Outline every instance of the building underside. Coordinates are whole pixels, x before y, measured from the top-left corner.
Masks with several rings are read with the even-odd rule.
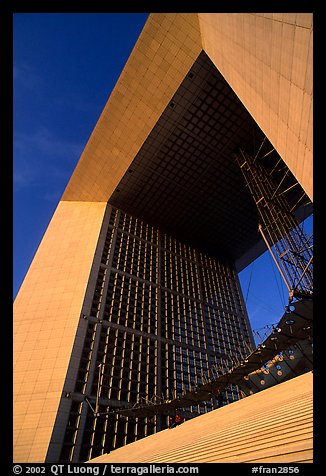
[[[266,155],[263,166],[272,171],[276,165],[279,171],[279,181],[287,174],[281,189],[285,190],[296,184],[287,194],[287,200],[300,220],[309,216],[313,212],[310,200],[255,121],[206,54],[202,51],[193,65],[111,196],[108,203],[149,223],[154,224],[164,231],[215,256],[229,257],[240,271],[267,249],[258,230],[258,216],[255,204],[245,184],[235,157],[241,148],[254,157],[260,152],[261,156]]]

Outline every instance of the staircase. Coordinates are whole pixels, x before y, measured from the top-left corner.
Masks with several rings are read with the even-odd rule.
[[[311,463],[313,444],[313,376],[311,371],[297,377],[252,395],[241,400],[190,420],[175,428],[165,430],[101,456],[89,461],[89,463],[207,463]]]

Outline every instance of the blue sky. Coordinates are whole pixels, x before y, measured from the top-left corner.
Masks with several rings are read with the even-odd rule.
[[[34,14],[14,14],[14,55],[13,59],[14,93],[14,296],[18,290],[59,200],[104,106],[136,41],[149,14],[126,13],[118,14]]]
[[[14,15],[14,185],[14,280],[13,285],[15,297],[54,211],[102,110],[139,35],[148,15],[143,13],[131,13],[69,14],[46,13],[36,14],[29,13]],[[257,329],[278,321],[287,302],[287,293],[269,254],[265,254],[239,275],[252,327]]]

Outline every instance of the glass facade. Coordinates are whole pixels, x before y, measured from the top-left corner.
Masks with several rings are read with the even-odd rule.
[[[80,361],[74,391],[71,397],[71,406],[61,453],[61,461],[84,461],[168,427],[168,416],[156,416],[152,418],[127,418],[111,413],[116,408],[158,398],[171,399],[192,387],[202,383],[213,371],[215,365],[227,364],[246,354],[253,341],[237,274],[232,263],[217,260],[187,245],[132,216],[108,205],[109,218],[106,223],[105,238],[99,245],[94,265],[97,271],[97,279],[93,286],[90,313],[84,317],[87,321],[87,329],[83,345],[80,351]],[[211,401],[184,409],[190,415],[197,415],[218,407],[215,397]],[[238,387],[230,386],[225,395],[225,401],[230,402],[239,398]]]

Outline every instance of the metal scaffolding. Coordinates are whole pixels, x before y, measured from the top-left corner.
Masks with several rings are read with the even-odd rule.
[[[89,401],[87,401],[95,417],[118,414],[123,416],[136,418],[143,417],[151,417],[164,414],[173,415],[177,409],[186,408],[192,405],[196,405],[213,397],[219,397],[231,385],[238,385],[241,390],[243,396],[251,394],[307,371],[312,370],[312,349],[313,319],[313,303],[311,299],[294,302],[292,310],[287,309],[276,326],[261,344],[255,349],[249,352],[242,360],[233,362],[230,367],[223,363],[207,376],[206,382],[192,388],[171,400],[158,397],[154,395],[150,400],[140,401],[133,405],[126,405],[120,408],[110,409],[103,413],[97,413]],[[297,350],[300,346],[299,356]],[[188,413],[188,417],[194,417]],[[263,379],[258,376],[263,375]]]
[[[294,298],[311,298],[313,294],[313,238],[305,234],[293,212],[297,203],[291,207],[286,197],[287,192],[297,186],[297,182],[289,184],[286,179],[289,173],[289,168],[283,167],[281,176],[278,166],[281,160],[280,158],[271,170],[264,166],[263,159],[275,150],[271,151],[259,158],[259,151],[255,158],[242,150],[235,156],[240,167],[247,186],[255,202],[259,216],[259,231],[276,264],[289,292],[290,303]]]
[[[271,326],[270,332],[255,349],[248,348],[248,354],[229,363],[221,359],[220,364],[211,367],[206,379],[172,399],[168,399],[154,395],[150,400],[140,400],[133,405],[125,405],[119,408],[109,408],[103,413],[99,412],[99,386],[95,402],[95,409],[89,400],[86,400],[95,417],[117,415],[127,418],[137,418],[142,417],[151,418],[158,415],[173,415],[177,410],[189,408],[209,399],[222,397],[222,393],[232,385],[237,385],[243,396],[251,394],[312,369],[313,295],[313,250],[312,237],[307,237],[293,212],[297,205],[306,195],[301,196],[292,207],[286,197],[287,192],[299,184],[292,179],[288,180],[289,169],[285,166],[279,167],[281,159],[266,168],[261,159],[271,155],[274,149],[257,158],[263,146],[261,146],[256,157],[252,157],[242,150],[236,157],[248,188],[255,202],[259,217],[259,231],[273,257],[289,291],[289,306],[285,307],[285,312],[276,326]]]

